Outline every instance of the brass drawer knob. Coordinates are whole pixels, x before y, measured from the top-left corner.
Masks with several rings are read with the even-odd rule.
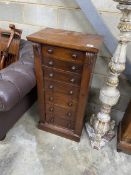
[[[49,101],[53,101],[55,99],[53,97],[49,97]]]
[[[55,87],[53,85],[49,85],[49,89],[53,89]]]
[[[53,66],[53,61],[49,61],[48,65],[49,64],[51,66]]]
[[[73,78],[69,80],[71,81],[69,82],[74,83],[75,81],[75,79]]]
[[[73,93],[72,89],[70,92],[69,90],[69,94],[72,95]]]
[[[53,125],[54,121],[54,117],[53,116],[50,120],[50,124],[51,122]]]
[[[73,71],[76,70],[76,66],[72,66],[71,68]]]
[[[53,112],[54,110],[53,106],[52,108],[51,106],[49,109],[50,112]]]
[[[51,48],[46,51],[50,54],[54,53],[53,52],[53,48],[52,50]]]
[[[75,59],[77,59],[77,54],[72,54],[72,58]]]
[[[54,122],[54,117],[52,117],[48,119],[47,122],[51,124],[55,123]]]
[[[72,113],[71,112],[67,112],[67,116],[70,117],[72,116]]]
[[[70,120],[67,124],[67,128],[71,129],[71,123]]]
[[[73,106],[73,104],[74,103],[70,102],[68,104],[69,107]]]
[[[55,75],[52,73],[50,73],[49,76],[51,78]]]

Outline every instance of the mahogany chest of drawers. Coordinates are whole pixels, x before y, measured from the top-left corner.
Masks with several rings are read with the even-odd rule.
[[[119,124],[117,132],[117,150],[120,151],[121,151],[130,155],[131,155],[131,101],[130,101],[124,115],[122,120]]]
[[[77,141],[79,141],[82,130],[84,117],[85,112],[90,80],[93,66],[95,62],[99,47],[102,41],[101,37],[97,35],[91,35],[57,29],[46,28],[42,30],[27,37],[27,39],[33,42],[34,53],[35,57],[35,69],[37,82],[38,96],[39,109],[40,115],[39,128],[46,131]]]

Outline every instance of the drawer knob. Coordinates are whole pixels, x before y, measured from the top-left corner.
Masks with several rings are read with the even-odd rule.
[[[54,122],[54,117],[50,117],[52,118],[49,118],[48,123],[49,123],[53,124]]]
[[[77,54],[72,54],[72,58],[75,59],[77,59]]]
[[[49,61],[49,65],[52,66],[53,66],[53,61]]]
[[[67,128],[71,129],[71,123],[70,120],[67,124]]]
[[[52,89],[55,87],[53,85],[49,85],[49,88]]]
[[[50,73],[49,76],[51,78],[55,75],[52,73]]]
[[[72,116],[72,113],[71,112],[67,112],[67,116],[70,117]]]
[[[76,66],[72,66],[71,68],[73,71],[76,70]]]
[[[55,99],[53,97],[49,97],[49,101],[53,101]]]
[[[51,106],[49,109],[50,112],[53,112],[54,110],[53,106],[52,108]]]
[[[69,82],[74,83],[75,81],[75,79],[73,78],[69,80],[71,81]]]
[[[50,123],[54,123],[54,118],[53,116],[50,120]]]
[[[50,54],[52,54],[53,53],[53,49],[49,49],[46,51]]]
[[[69,107],[73,106],[73,104],[74,103],[70,102],[68,104]]]
[[[69,94],[72,95],[73,93],[72,89],[70,92],[69,90]]]

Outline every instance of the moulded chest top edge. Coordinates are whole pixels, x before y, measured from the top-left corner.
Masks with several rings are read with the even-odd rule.
[[[96,53],[98,52],[100,47],[102,44],[103,39],[101,36],[93,34],[85,34],[78,32],[64,30],[60,29],[46,28],[44,29],[39,31],[35,33],[28,36],[27,37],[28,40],[33,42],[45,44],[51,45],[68,48],[75,49],[83,51],[95,52]]]

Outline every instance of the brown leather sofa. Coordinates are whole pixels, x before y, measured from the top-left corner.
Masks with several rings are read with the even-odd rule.
[[[8,131],[16,122],[27,109],[33,104],[36,99],[36,81],[34,71],[34,59],[32,45],[31,43],[27,41],[21,40],[20,47],[20,56],[19,60],[15,63],[0,71],[0,140],[2,140],[5,138],[6,134]]]

